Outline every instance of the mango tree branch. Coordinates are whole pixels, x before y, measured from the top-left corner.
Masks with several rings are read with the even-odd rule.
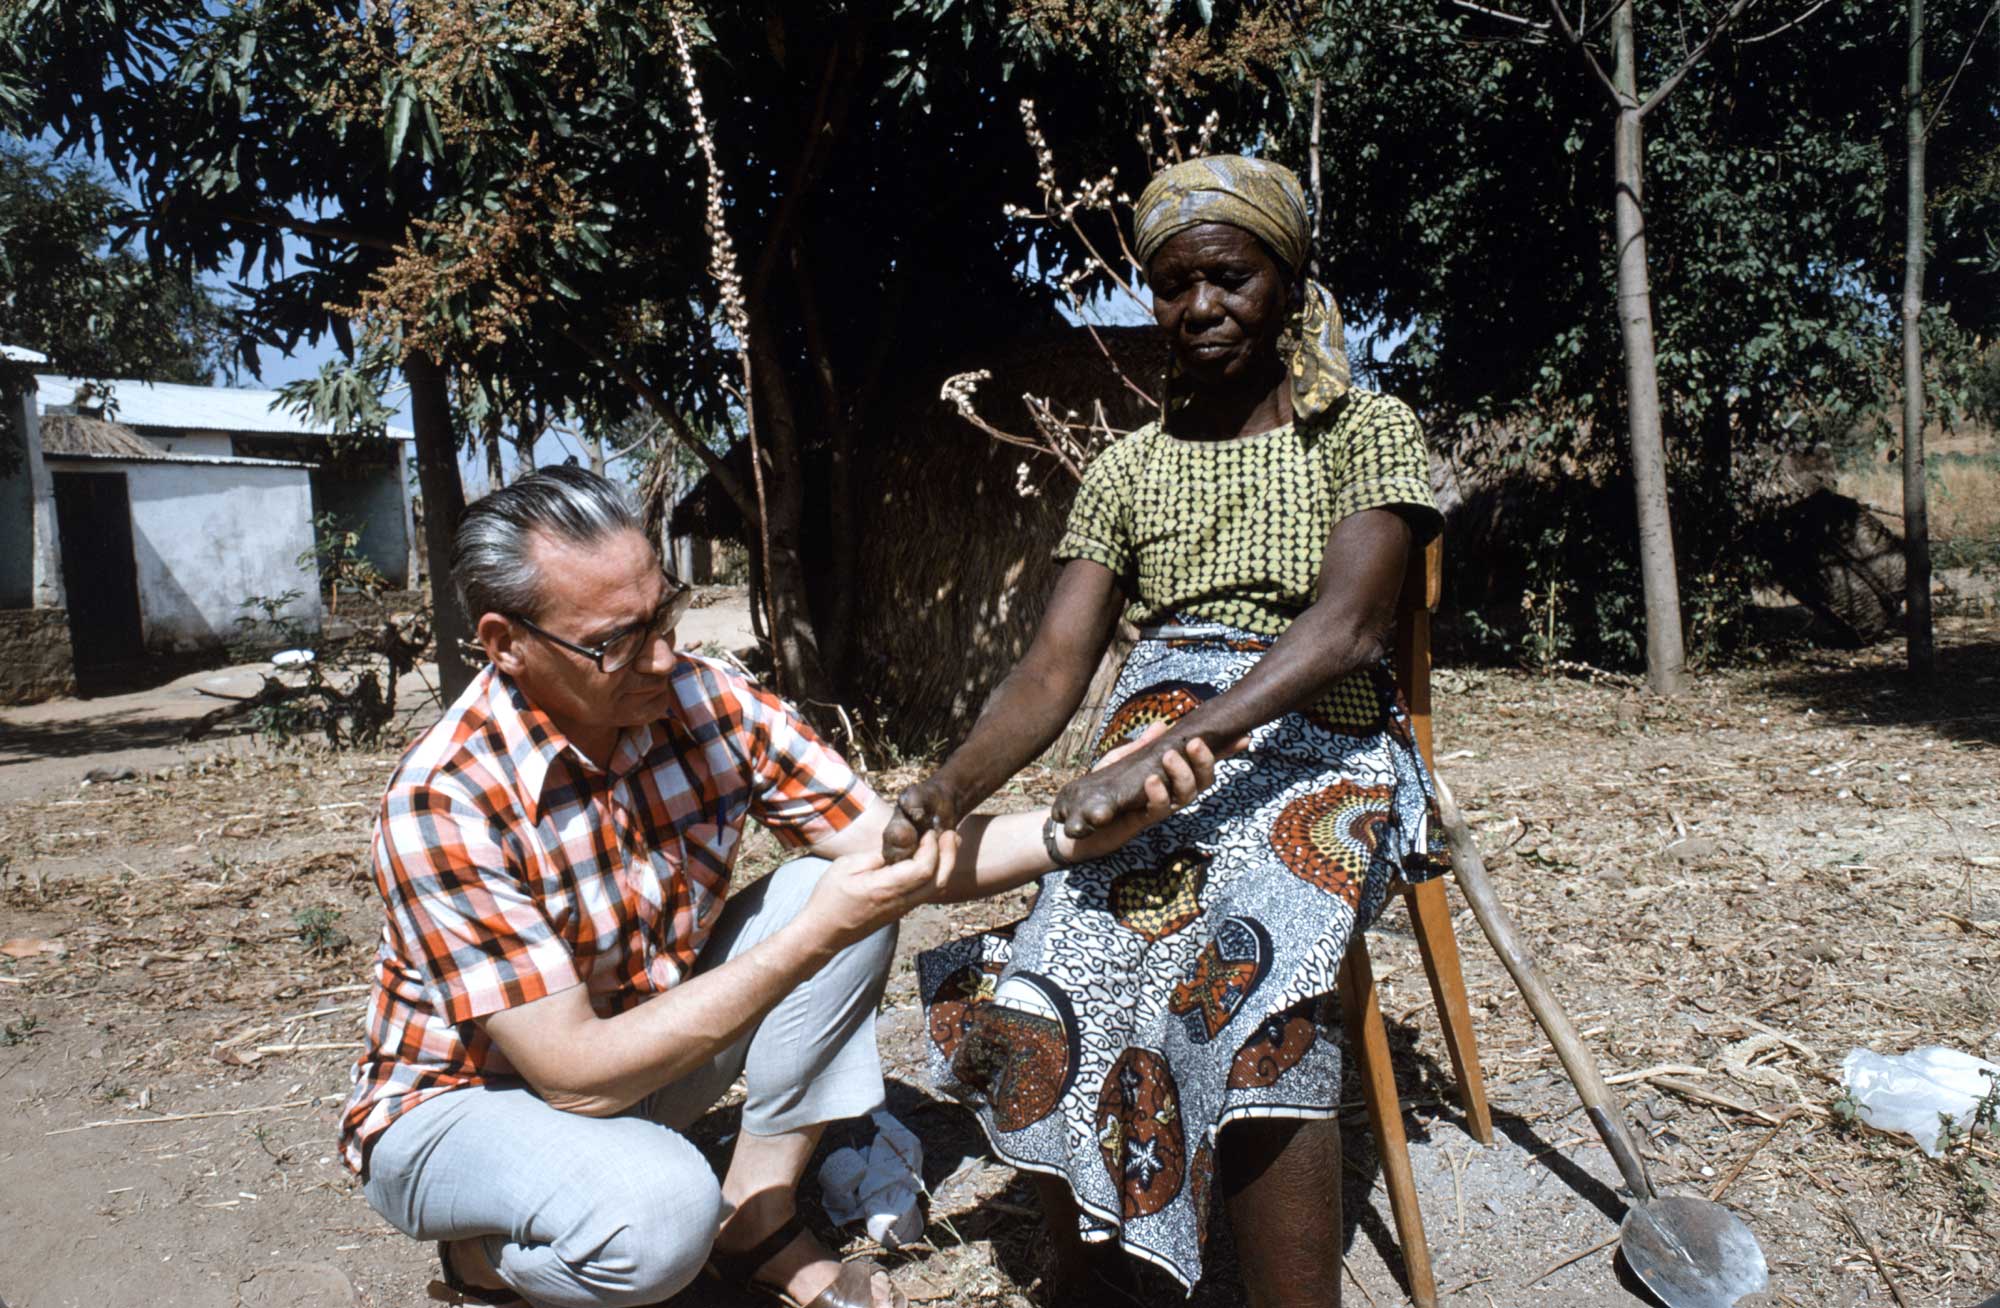
[[[760,299],[789,245],[789,237],[805,194],[816,180],[825,153],[821,147],[837,133],[845,121],[853,77],[861,61],[862,20],[858,12],[850,16],[847,33],[829,50],[813,110],[794,172],[765,237],[763,251],[749,281],[748,299]]]
[[[696,457],[747,519],[754,516],[756,505],[739,478],[723,459],[704,442],[662,392],[631,367],[571,327],[564,326],[560,333],[587,356],[609,369],[663,421],[674,439]]]
[[[394,251],[398,248],[396,242],[388,238],[341,224],[334,224],[301,219],[282,213],[259,213],[212,205],[198,204],[186,207],[195,212],[228,222],[272,229],[308,237],[350,244],[365,248]]]

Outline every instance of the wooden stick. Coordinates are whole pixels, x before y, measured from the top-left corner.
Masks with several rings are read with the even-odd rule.
[[[1776,1125],[1780,1119],[1761,1108],[1707,1089],[1676,1077],[1663,1075],[1652,1078],[1650,1084],[1692,1101],[1717,1106],[1742,1115],[1755,1118],[1767,1125]]]
[[[1590,1247],[1568,1256],[1552,1265],[1527,1283],[1530,1287],[1576,1262],[1617,1244],[1622,1235],[1622,1231]]]
[[[1899,1308],[1909,1308],[1908,1301],[1888,1269],[1878,1242],[1874,1236],[1863,1229],[1853,1212],[1843,1204],[1839,1210],[1846,1223],[1863,1245],[1866,1252]]]
[[[280,1029],[281,1024],[267,1023],[252,1027],[216,1044],[215,1049],[219,1051],[229,1049],[253,1039],[266,1035]]]
[[[1708,1197],[1711,1201],[1719,1201],[1728,1190],[1740,1177],[1757,1154],[1770,1144],[1799,1113],[1795,1108],[1787,1111],[1762,1139],[1757,1142],[1735,1166],[1711,1191]]]
[[[238,1116],[309,1106],[315,1103],[317,1099],[307,1098],[258,1107],[168,1115],[150,1118],[105,1120],[90,1122],[74,1127],[45,1132],[46,1137],[110,1127],[149,1125]]]
[[[1638,1082],[1650,1081],[1663,1076],[1677,1075],[1707,1075],[1706,1069],[1682,1064],[1662,1064],[1644,1069],[1605,1077],[1605,1084],[1614,1086]]]

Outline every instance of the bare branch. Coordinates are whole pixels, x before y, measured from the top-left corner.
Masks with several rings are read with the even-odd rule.
[[[1626,100],[1593,52],[1585,42],[1576,25],[1573,25],[1561,5],[1561,0],[1548,0],[1558,25],[1569,43],[1581,51],[1593,73],[1604,87],[1614,103],[1622,108],[1626,107]]]
[[[1467,0],[1452,0],[1455,7],[1489,17],[1517,24],[1539,32],[1546,32],[1552,26],[1547,22],[1539,22]]]
[[[1802,24],[1832,0],[1818,0],[1807,9],[1779,26],[1768,31],[1754,36],[1739,38],[1737,45],[1750,45],[1771,39]]]
[[[1988,11],[1970,40],[1965,54],[1946,87],[1938,103],[1924,127],[1922,135],[1926,141],[1949,100],[1957,82],[1978,48],[1978,42],[1987,24],[1996,14],[2000,14],[2000,0],[1996,0],[1994,7]]]
[[[755,503],[726,462],[695,433],[678,410],[657,387],[650,383],[632,367],[575,329],[565,325],[560,333],[587,356],[609,369],[631,390],[644,401],[656,416],[665,423],[672,436],[695,456],[747,518],[755,510]]]
[[[1757,0],[1737,0],[1730,9],[1712,28],[1700,45],[1639,107],[1639,115],[1642,119],[1666,99],[1692,69],[1698,65],[1713,45],[1724,33]]]

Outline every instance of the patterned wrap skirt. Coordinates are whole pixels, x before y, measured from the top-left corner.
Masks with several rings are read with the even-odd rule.
[[[970,1102],[997,1155],[1018,1168],[1064,1177],[1076,1195],[1085,1240],[1116,1240],[1192,1287],[1200,1277],[1217,1137],[1225,1123],[1244,1117],[1326,1118],[1333,1114],[1341,1089],[1335,980],[1352,935],[1378,912],[1393,880],[1430,877],[1444,866],[1431,849],[1433,791],[1386,661],[1352,673],[1316,704],[1258,728],[1247,751],[1220,763],[1209,792],[1111,855],[1048,874],[1030,916],[1004,929],[954,942],[918,956],[930,1074],[940,1089]],[[1099,755],[1154,723],[1178,718],[1243,678],[1270,646],[1270,638],[1207,624],[1149,629],[1126,662],[1097,740]]]

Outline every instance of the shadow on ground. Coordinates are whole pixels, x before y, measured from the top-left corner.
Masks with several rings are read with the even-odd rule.
[[[1035,1195],[1028,1177],[1017,1173],[1004,1191],[945,1221],[934,1217],[925,1238],[939,1250],[963,1243],[991,1242],[994,1264],[1009,1283],[1025,1291],[1040,1277],[1044,1247]],[[1364,1238],[1407,1294],[1407,1273],[1386,1201],[1373,1202],[1382,1167],[1364,1114],[1352,1105],[1342,1118],[1344,1176],[1341,1245],[1351,1253]],[[925,1147],[925,1184],[937,1188],[966,1159],[992,1155],[972,1113],[962,1104],[905,1081],[889,1082],[886,1108],[919,1136]],[[1404,1109],[1404,1129],[1413,1144],[1428,1143],[1439,1124],[1465,1128],[1449,1072],[1415,1049],[1416,1028],[1391,1020],[1388,1027]],[[1190,1298],[1167,1274],[1149,1266],[1139,1267],[1136,1304],[1185,1303],[1190,1308],[1233,1308],[1245,1299],[1226,1203],[1217,1200],[1205,1256],[1205,1277]],[[1526,1118],[1496,1110],[1495,1131],[1614,1224],[1622,1218],[1625,1204],[1611,1188],[1568,1158]],[[851,1238],[824,1218],[811,1180],[827,1152],[846,1144],[864,1144],[872,1128],[864,1121],[832,1128],[807,1172],[802,1216],[830,1247],[839,1248]],[[739,1109],[717,1108],[688,1132],[720,1173],[740,1125]],[[704,1280],[673,1300],[674,1308],[745,1308],[769,1300],[730,1291]],[[920,1249],[911,1259],[921,1271],[934,1255]],[[1644,1303],[1648,1298],[1627,1275],[1620,1279]],[[1444,1214],[1433,1202],[1430,1222],[1442,1222]],[[1431,1116],[1418,1116],[1409,1105],[1424,1105]]]
[[[1940,629],[1936,652],[1937,676],[1928,686],[1918,681],[1905,669],[1901,644],[1879,646],[1854,654],[1812,653],[1774,672],[1766,683],[1772,692],[1843,724],[1927,728],[1948,739],[2000,745],[2000,624],[1989,621],[1973,626]]]
[[[161,717],[156,710],[134,710],[82,719],[0,723],[0,767],[24,765],[52,758],[67,758],[126,750],[172,747],[184,743],[186,730],[206,709],[190,712],[186,718]]]

